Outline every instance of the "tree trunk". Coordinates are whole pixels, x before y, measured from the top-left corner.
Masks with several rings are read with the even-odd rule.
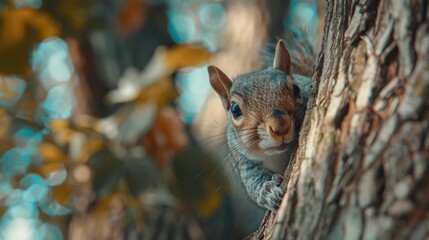
[[[429,20],[429,5],[427,0],[329,0],[327,4],[323,41],[314,78],[314,90],[309,103],[301,134],[299,147],[292,166],[285,174],[288,178],[287,191],[277,215],[271,213],[267,215],[259,231],[251,237],[261,239],[420,239],[429,235],[429,108]]]

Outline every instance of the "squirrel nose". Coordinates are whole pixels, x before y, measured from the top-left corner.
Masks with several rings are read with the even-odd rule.
[[[271,118],[267,120],[267,132],[268,134],[274,141],[279,142],[284,140],[283,138],[289,134],[292,126],[291,119],[285,116],[279,119],[277,118]]]
[[[274,127],[273,129],[273,126],[269,126],[270,135],[284,136],[285,135],[289,132],[289,126],[286,126],[282,128],[283,127]]]

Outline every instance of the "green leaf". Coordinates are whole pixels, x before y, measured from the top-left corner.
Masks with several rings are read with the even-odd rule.
[[[105,148],[100,150],[91,156],[88,161],[88,165],[92,168],[94,172],[93,187],[98,197],[107,194],[112,191],[116,188],[120,180],[125,174],[125,168],[123,163],[117,158],[115,154],[108,149]]]
[[[160,179],[160,173],[159,171],[150,159],[140,158],[128,158],[125,162],[125,166],[126,170],[125,179],[129,190],[134,196],[138,196],[142,191],[146,190],[149,185],[155,181]]]
[[[205,218],[210,217],[219,206],[224,198],[229,193],[229,187],[227,179],[222,170],[223,166],[219,165],[208,153],[197,147],[191,147],[180,153],[176,157],[173,162],[174,180],[169,182],[169,186],[173,194],[186,203],[193,207]]]

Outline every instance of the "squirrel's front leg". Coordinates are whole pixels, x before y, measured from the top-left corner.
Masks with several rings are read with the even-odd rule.
[[[257,203],[260,206],[269,210],[273,211],[277,210],[280,204],[282,199],[285,192],[281,187],[281,184],[284,178],[279,174],[274,174],[270,171],[260,166],[260,164],[256,163],[247,160],[241,162],[238,167],[239,173],[247,192],[253,201]]]
[[[259,192],[259,194],[256,201],[258,205],[266,208],[272,211],[277,210],[280,204],[285,192],[284,191],[281,187],[281,184],[284,178],[279,174],[276,174],[272,175],[272,179],[269,181],[264,182],[262,187]]]

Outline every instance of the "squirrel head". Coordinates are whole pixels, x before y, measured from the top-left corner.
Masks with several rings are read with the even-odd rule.
[[[292,142],[296,139],[297,131],[296,120],[300,113],[300,107],[303,103],[299,95],[299,88],[293,84],[290,69],[291,60],[290,55],[281,39],[277,44],[275,52],[273,67],[239,76],[232,82],[228,76],[215,66],[209,66],[208,68],[210,83],[219,96],[227,113],[232,132],[226,134],[232,134],[237,143],[241,146],[239,150],[250,158],[257,160],[266,159],[266,155],[276,155],[285,152],[290,149]]]

